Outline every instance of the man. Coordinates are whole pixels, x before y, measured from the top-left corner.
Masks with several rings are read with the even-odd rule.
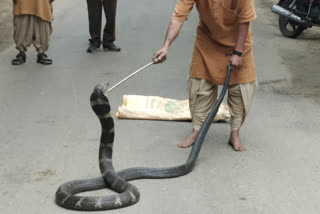
[[[19,52],[15,59],[11,60],[13,65],[20,65],[26,62],[26,55],[25,53],[30,45],[33,44],[36,49],[38,53],[37,58],[37,63],[48,65],[52,64],[52,60],[47,58],[47,56],[45,53],[49,47],[50,37],[52,32],[52,28],[51,23],[53,18],[52,11],[52,4],[53,0],[13,0],[14,5],[14,41],[16,45],[16,48]]]
[[[229,85],[228,96],[228,102],[231,113],[231,131],[229,140],[229,144],[237,151],[241,151],[245,150],[245,146],[241,142],[239,136],[239,131],[248,113],[253,95],[257,89],[256,72],[253,57],[252,47],[253,43],[250,22],[256,18],[253,0],[178,0],[178,2],[168,28],[163,47],[153,55],[153,61],[156,63],[161,63],[165,61],[167,56],[169,47],[178,35],[182,27],[193,7],[196,3],[199,15],[199,20],[190,71],[190,76],[188,82],[190,109],[192,117],[193,130],[191,134],[182,142],[178,146],[184,148],[191,146],[194,142],[201,126],[217,100],[217,86],[223,84],[226,76],[226,65],[230,62],[233,68]]]
[[[104,29],[102,43],[104,50],[115,51],[120,51],[120,48],[114,44],[115,38],[115,29],[117,0],[87,0],[88,11],[89,21],[89,29],[91,37],[89,46],[87,50],[88,53],[96,52],[96,51],[100,50],[101,42],[101,32],[102,12],[102,8],[104,8],[105,15],[106,19],[106,24]]]

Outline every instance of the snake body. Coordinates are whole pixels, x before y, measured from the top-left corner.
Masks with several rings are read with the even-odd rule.
[[[102,177],[91,179],[70,181],[61,185],[56,192],[56,203],[61,207],[74,210],[87,211],[107,210],[125,207],[132,205],[139,201],[140,194],[137,188],[127,181],[139,179],[155,179],[172,178],[182,176],[188,174],[193,168],[208,130],[217,112],[226,92],[230,77],[231,69],[228,65],[228,70],[223,88],[215,105],[207,117],[199,132],[186,163],[181,165],[167,168],[158,168],[138,167],[126,169],[118,172],[115,171],[112,162],[112,151],[114,140],[114,122],[110,112],[111,108],[108,99],[105,94],[105,88],[102,84],[96,86],[90,98],[91,107],[99,119],[102,129],[99,152],[99,166]],[[102,189],[105,188],[110,188],[119,194],[104,196],[81,196],[76,194],[83,192]]]

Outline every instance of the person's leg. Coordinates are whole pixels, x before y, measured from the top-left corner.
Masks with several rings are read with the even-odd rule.
[[[87,0],[88,13],[89,25],[89,31],[91,39],[89,39],[90,43],[90,45],[88,49],[87,48],[87,52],[94,52],[100,49],[101,43],[101,33],[102,13],[102,0]]]
[[[103,4],[106,20],[106,24],[104,28],[103,41],[103,47],[108,50],[115,51],[120,51],[121,49],[117,46],[114,44],[115,38],[116,15],[117,5],[117,0],[103,0]]]
[[[243,145],[240,140],[240,128],[245,120],[250,108],[252,101],[253,96],[257,89],[257,81],[246,84],[230,85],[228,91],[228,97],[227,101],[230,108],[231,118],[230,122],[231,130],[229,141],[229,143],[235,151],[243,151],[247,148]]]
[[[45,52],[48,50],[50,42],[50,38],[52,33],[52,26],[50,22],[46,22],[35,16],[33,18],[34,26],[34,30],[33,43],[38,53],[37,60],[37,62],[41,64],[48,65],[52,64],[52,60],[48,58]]]
[[[31,20],[29,15],[20,15],[18,16],[14,16],[14,22],[13,20],[14,26],[14,41],[16,45],[16,48],[19,52],[15,59],[12,60],[12,65],[20,65],[26,62],[26,56],[25,52],[27,51],[27,47],[31,45],[32,39],[32,35],[33,23],[29,20]]]
[[[217,100],[217,96],[218,86],[213,84],[209,81],[202,79],[193,78],[189,78],[188,84],[189,92],[189,102],[190,110],[192,117],[193,132],[183,141],[178,144],[179,147],[184,148],[190,147],[194,143],[200,129],[208,114],[209,114]]]

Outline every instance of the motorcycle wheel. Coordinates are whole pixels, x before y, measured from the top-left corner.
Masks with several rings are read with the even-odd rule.
[[[279,28],[281,33],[286,37],[291,38],[295,38],[302,34],[302,33],[306,28],[293,21],[292,21],[285,17],[281,16],[279,16]],[[291,11],[297,7],[297,5],[296,5],[298,0],[285,0],[283,3],[282,7],[290,11]]]

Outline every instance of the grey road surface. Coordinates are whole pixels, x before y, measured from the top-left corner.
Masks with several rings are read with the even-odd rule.
[[[97,156],[100,126],[89,105],[89,96],[96,83],[108,81],[111,85],[150,61],[153,53],[160,47],[176,1],[168,0],[123,0],[118,2],[117,23],[117,44],[123,48],[120,53],[104,52],[87,54],[88,28],[86,1],[56,1],[54,29],[49,55],[54,61],[53,66],[43,66],[35,63],[37,54],[30,47],[27,64],[17,67],[10,66],[10,61],[16,53],[13,47],[0,52],[0,214],[53,214],[76,213],[61,208],[54,203],[54,194],[59,185],[69,180],[99,177]],[[135,205],[124,209],[109,211],[107,213],[156,214],[192,214],[196,213],[235,214],[318,214],[320,210],[320,154],[319,129],[320,125],[319,90],[319,60],[320,32],[316,29],[310,29],[297,40],[286,39],[278,32],[276,16],[269,11],[273,1],[256,0],[258,18],[253,25],[255,40],[255,56],[260,89],[255,97],[251,112],[241,132],[241,138],[249,150],[240,153],[234,152],[227,144],[229,129],[229,123],[214,124],[209,131],[193,172],[183,177],[163,180],[143,180],[131,181],[141,191],[141,201]],[[185,162],[190,149],[180,149],[175,145],[191,132],[190,122],[170,122],[126,120],[115,119],[116,133],[114,164],[117,170],[138,166],[167,167]],[[152,66],[112,91],[109,96],[114,115],[125,94],[152,95],[179,99],[187,99],[186,83],[198,17],[194,9],[176,42],[171,46],[167,63]],[[105,189],[92,194],[100,195],[113,193]]]

